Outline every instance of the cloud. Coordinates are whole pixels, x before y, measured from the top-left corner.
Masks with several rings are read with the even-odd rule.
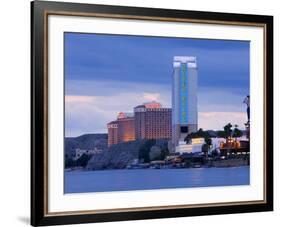
[[[158,93],[143,93],[143,98],[148,101],[158,101],[160,96],[160,94]]]
[[[155,87],[155,84],[143,83],[134,83],[119,81],[110,81],[66,80],[65,111],[65,132],[66,136],[76,136],[87,133],[103,133],[107,132],[106,124],[111,121],[115,120],[118,112],[124,111],[125,112],[133,112],[134,107],[145,102],[155,100],[161,103],[165,107],[170,107],[171,105],[170,91],[169,86],[161,85]]]
[[[125,93],[117,96],[111,97],[104,96],[100,97],[84,96],[66,96],[65,111],[65,116],[66,136],[76,136],[87,133],[107,133],[106,124],[116,119],[117,113],[121,111],[132,112],[134,106],[143,102],[143,98],[141,94]],[[219,130],[228,123],[237,124],[242,129],[244,128],[244,124],[247,119],[245,112],[199,112],[198,119],[199,128]]]
[[[164,92],[162,94],[156,93],[145,93],[137,91],[136,92],[129,90],[112,95],[96,96],[89,96],[65,95],[65,132],[66,136],[77,136],[86,133],[106,133],[107,131],[106,124],[116,119],[117,113],[122,111],[127,112],[133,112],[134,107],[145,102],[153,100],[157,100],[165,106],[167,106],[169,101],[169,95]]]
[[[166,85],[145,83],[134,83],[118,81],[96,81],[68,80],[66,84],[65,109],[65,130],[66,136],[77,136],[86,133],[103,133],[107,132],[106,125],[109,122],[116,119],[117,113],[122,111],[127,112],[133,112],[134,107],[145,102],[154,100],[160,102],[165,107],[171,107],[171,87]],[[245,107],[242,96],[232,91],[223,91],[216,89],[201,88],[198,92],[198,103],[199,117],[198,115],[199,127],[206,129],[220,129],[229,122],[233,124],[237,124],[242,128],[246,119],[246,114]]]
[[[194,39],[180,38],[132,36],[117,35],[79,34],[69,33],[65,35],[66,53],[66,65],[65,70],[67,79],[97,79],[116,80],[136,82],[141,82],[146,81],[152,83],[171,83],[172,66],[173,56],[180,55],[185,55],[196,56],[198,61],[199,82],[204,86],[220,86],[222,89],[226,87],[231,88],[235,87],[239,88],[243,87],[248,89],[249,85],[249,41]]]
[[[240,129],[244,129],[244,125],[247,121],[247,116],[245,112],[199,112],[198,117],[198,126],[199,128],[203,128],[205,130],[222,130],[225,125],[229,123],[233,125],[237,124]]]
[[[68,103],[90,103],[96,100],[96,97],[90,96],[65,96],[65,102]]]
[[[227,89],[229,90],[223,90],[219,88],[209,89],[211,88],[200,88],[198,91],[198,108],[199,112],[244,112],[246,111],[246,107],[243,103],[243,101],[245,97],[249,93],[241,94],[233,90]]]

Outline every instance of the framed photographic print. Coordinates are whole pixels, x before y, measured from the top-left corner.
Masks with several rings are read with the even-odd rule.
[[[31,224],[35,226],[175,217],[246,212],[273,211],[273,16],[268,16],[114,6],[55,2],[33,1],[31,5],[31,54],[32,83],[31,98],[32,107],[31,164]]]

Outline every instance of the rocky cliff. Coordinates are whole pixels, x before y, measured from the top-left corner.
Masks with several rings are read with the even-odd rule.
[[[86,169],[90,170],[107,169],[119,169],[126,168],[127,165],[131,164],[134,160],[139,158],[139,156],[140,148],[148,141],[146,140],[135,140],[137,141],[126,142],[113,145],[109,148],[100,154],[94,155],[90,160],[87,165]],[[158,146],[162,148],[167,146],[168,141],[164,139],[160,139],[155,141],[155,146]]]
[[[145,142],[143,141],[133,141],[129,142],[126,142],[113,145],[109,148],[100,154],[94,155],[90,160],[86,168],[89,170],[106,169],[120,168],[124,168],[133,161],[133,160],[138,158],[139,147]]]
[[[86,134],[76,137],[66,137],[65,140],[65,153],[66,157],[71,158],[76,148],[83,149],[90,149],[90,150],[95,148],[103,150],[106,150],[107,148],[107,143],[108,135],[106,134]]]

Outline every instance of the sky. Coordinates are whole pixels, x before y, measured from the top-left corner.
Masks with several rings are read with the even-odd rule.
[[[196,56],[198,69],[198,128],[209,129],[218,130],[228,123],[236,124],[242,129],[247,120],[246,107],[243,103],[245,96],[249,94],[249,80],[250,73],[249,62],[250,58],[249,53],[250,43],[246,41],[216,40],[162,37],[134,36],[99,34],[65,33],[64,37],[65,55],[65,136],[77,136],[88,133],[107,133],[106,123],[116,119],[117,112],[132,112],[134,106],[150,101],[158,101],[165,107],[171,107],[172,62],[174,56]]]

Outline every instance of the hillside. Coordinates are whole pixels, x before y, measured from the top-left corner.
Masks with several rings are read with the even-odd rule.
[[[139,158],[139,153],[141,146],[145,144],[148,140],[135,140],[137,141],[126,142],[113,145],[109,148],[100,154],[92,156],[86,168],[89,170],[108,169],[121,169],[132,163],[134,160]],[[155,145],[156,145],[162,148],[167,146],[167,140],[163,139],[158,139],[160,140],[157,140]]]
[[[76,137],[69,137],[65,138],[65,158],[66,163],[73,165],[74,163],[71,161],[75,154],[75,149],[79,148],[80,149],[84,150],[97,148],[102,150],[101,154],[96,154],[92,156],[88,163],[86,167],[88,170],[105,169],[120,169],[124,168],[129,164],[131,164],[134,160],[139,158],[140,148],[149,140],[139,140],[121,143],[113,145],[108,148],[107,144],[108,136],[107,134],[86,134]],[[155,141],[155,145],[161,148],[167,147],[167,143],[168,143],[166,139],[159,139]]]
[[[86,134],[76,137],[66,137],[65,140],[65,153],[66,155],[70,155],[74,152],[76,148],[83,149],[92,149],[95,147],[99,149],[103,150],[107,149],[107,141],[108,135],[106,134]]]

